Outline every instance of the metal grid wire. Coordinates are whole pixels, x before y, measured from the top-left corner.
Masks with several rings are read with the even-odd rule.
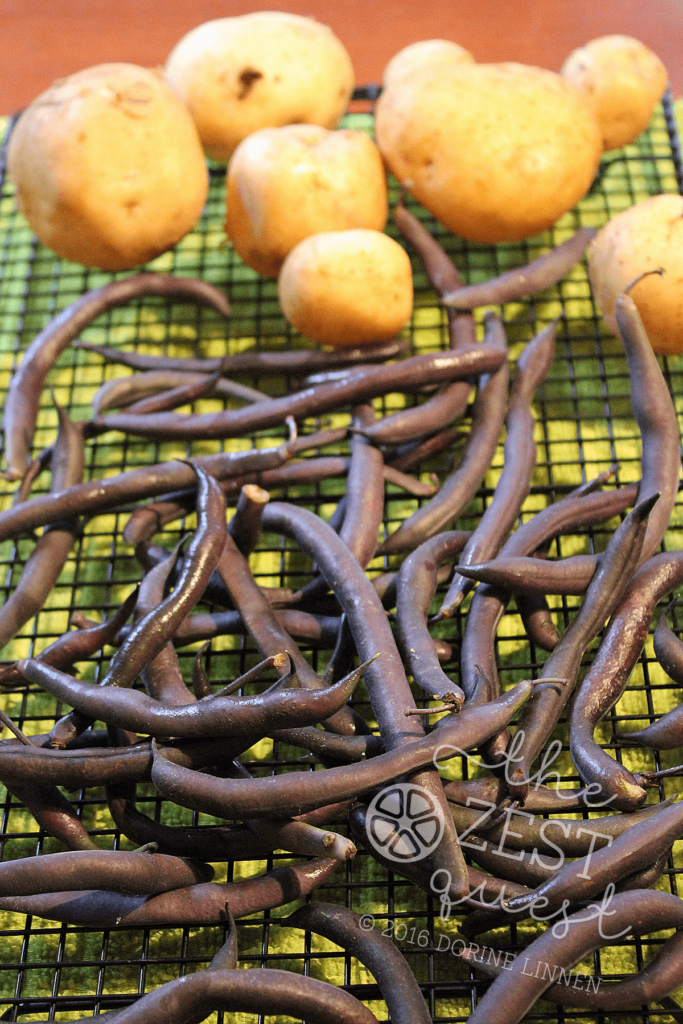
[[[619,484],[639,479],[639,441],[630,406],[628,374],[621,349],[596,313],[582,262],[559,285],[524,303],[509,303],[502,309],[513,356],[534,333],[559,315],[558,355],[536,399],[538,463],[522,519],[616,462]],[[91,930],[7,914],[0,922],[0,1012],[64,1019],[123,1006],[167,980],[204,968],[223,942],[223,927]],[[150,269],[203,278],[227,290],[234,313],[228,328],[212,310],[147,298],[104,314],[82,334],[87,340],[160,353],[210,356],[253,348],[278,349],[306,345],[289,328],[278,309],[276,284],[246,269],[223,242],[224,171],[214,166],[208,203],[199,226],[171,252],[152,262]],[[371,913],[406,953],[436,1021],[463,1021],[488,982],[444,949],[443,934],[452,940],[459,917],[442,925],[437,901],[361,852],[313,896]],[[414,203],[412,207],[451,254],[468,283],[524,263],[584,225],[599,226],[616,213],[653,193],[683,191],[683,171],[670,94],[666,96],[647,133],[625,150],[605,157],[598,181],[578,207],[538,238],[497,248],[466,243],[450,235]],[[4,390],[24,348],[49,319],[84,292],[114,277],[61,261],[37,242],[16,212],[3,161],[0,201],[0,387]],[[128,514],[110,513],[87,521],[47,606],[2,653],[5,661],[36,654],[67,629],[70,614],[78,608],[96,619],[111,614],[139,578],[137,563],[120,535]],[[239,921],[240,965],[284,967],[345,985],[384,1020],[387,1011],[371,975],[332,943],[278,926],[289,907]],[[648,720],[670,707],[679,695],[654,661],[649,643],[623,699],[598,729],[601,742],[634,770],[672,765],[677,756],[621,749],[613,738],[617,723]],[[156,444],[106,435],[88,447],[86,474],[92,479],[167,458],[218,450],[218,444]],[[57,398],[75,419],[88,418],[91,395],[103,381],[127,373],[83,349],[64,352],[50,378]],[[59,845],[41,832],[21,804],[2,791],[2,860],[56,850]],[[265,536],[253,559],[254,573],[265,584],[296,587],[308,578],[312,566],[291,544]],[[513,610],[501,621],[496,644],[503,686],[538,671],[546,656],[528,643]],[[448,347],[446,320],[414,256],[416,304],[409,330],[415,352]],[[20,687],[4,696],[2,704],[26,733],[45,733],[66,708],[32,687]],[[104,848],[132,848],[113,826],[102,790],[82,790],[68,794],[86,826]],[[662,941],[630,939],[591,958],[593,968],[607,977],[641,967]],[[248,638],[220,638],[213,644],[207,667],[213,680],[228,679],[255,662],[256,653]],[[329,479],[313,486],[292,488],[281,496],[329,516],[345,488],[343,479]],[[263,741],[245,757],[260,774],[302,767],[299,750]],[[168,824],[213,823],[212,818],[169,806],[149,786],[139,786],[139,809]],[[0,599],[15,588],[33,541],[23,538],[0,545]],[[557,541],[555,555],[605,548],[614,522]],[[485,483],[457,526],[474,525],[491,498],[503,461],[500,447]],[[218,881],[258,874],[292,858],[275,854],[266,861],[216,864]],[[420,503],[390,487],[384,521],[389,532]],[[371,133],[373,89],[358,92],[346,125]],[[57,416],[45,391],[35,441],[36,453],[54,438]],[[683,414],[683,360],[669,357],[662,362],[679,414]],[[528,1017],[535,1020],[593,1019],[540,1001]],[[682,1019],[677,1002],[609,1017]],[[298,383],[285,377],[240,378],[249,385],[281,394]],[[467,608],[437,630],[457,650]],[[683,546],[683,514],[678,505],[665,543],[669,549]],[[457,461],[457,448],[421,468],[444,476]],[[523,944],[535,931],[527,922],[506,933],[497,944]],[[579,599],[556,599],[554,609],[560,628],[565,628]],[[576,782],[562,725],[563,752],[556,765],[564,782]],[[267,444],[282,434],[271,430],[262,436],[224,443],[233,450]],[[192,523],[192,518],[167,526],[159,541],[169,548]],[[378,413],[388,412],[420,398],[391,395],[375,403]],[[86,665],[83,676],[96,681],[107,668],[102,655]],[[676,892],[678,864],[671,860],[661,886]],[[396,559],[374,560],[369,571],[379,573],[398,564]],[[370,721],[372,712],[362,689],[354,704]],[[311,663],[321,671],[328,653],[310,650]],[[468,765],[450,762],[450,775],[472,773]],[[195,650],[180,653],[187,678]],[[675,791],[675,780],[666,781],[655,800]],[[309,420],[301,429],[310,433],[323,423]],[[194,407],[201,410],[216,407],[204,399]],[[681,630],[681,613],[674,613],[674,628]],[[341,413],[331,418],[335,424],[348,421]],[[457,680],[457,662],[447,666]],[[43,476],[35,491],[48,489]],[[2,508],[12,500],[7,487]]]

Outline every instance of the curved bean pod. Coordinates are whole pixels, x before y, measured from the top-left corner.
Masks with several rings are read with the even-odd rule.
[[[155,440],[180,440],[237,437],[258,430],[280,425],[289,417],[300,420],[349,405],[365,402],[377,396],[401,389],[414,390],[425,384],[466,378],[488,372],[499,367],[505,358],[505,353],[491,348],[476,347],[466,350],[414,356],[382,367],[368,366],[353,369],[339,380],[236,410],[199,414],[158,413],[145,417],[128,416],[124,413],[98,417],[91,425],[97,433],[114,429]]]
[[[48,892],[76,891],[97,887],[101,889],[141,895],[168,891],[210,881],[214,873],[210,865],[197,862],[191,863],[176,857],[146,852],[128,852],[117,850],[89,850],[50,854],[8,861],[0,863],[0,895],[4,897],[30,895]]]
[[[453,446],[455,442],[466,436],[460,429],[453,427],[447,427],[426,440],[416,444],[408,444],[399,447],[389,461],[391,466],[404,471],[413,471],[424,464],[423,463]]]
[[[657,603],[666,594],[683,583],[683,551],[655,555],[638,570],[614,613],[593,661],[576,691],[568,717],[570,748],[573,761],[583,781],[600,787],[600,791],[616,810],[631,810],[644,802],[647,793],[630,772],[599,746],[593,737],[596,725],[616,703],[629,679],[648,635],[651,618]]]
[[[545,865],[534,852],[521,851],[511,854],[507,849],[494,846],[473,835],[468,835],[467,842],[473,861],[486,871],[499,878],[516,882],[526,887],[534,886],[523,895],[516,897],[522,899],[554,876],[561,866],[561,861]],[[472,920],[484,922],[484,930],[490,928],[492,919],[505,925],[510,923],[499,905],[491,911],[479,910],[470,915],[461,926],[461,930],[466,931],[468,935],[477,933],[469,926]]]
[[[421,405],[405,409],[386,417],[364,429],[364,435],[375,444],[397,444],[430,434],[459,419],[465,414],[471,388],[467,381],[458,381],[444,386]],[[424,265],[430,282],[439,295],[463,284],[460,274],[446,253],[415,216],[399,203],[394,210],[394,221],[404,237],[415,247]],[[474,320],[471,315],[458,313],[448,310],[448,321],[451,350],[470,347],[477,341]]]
[[[60,353],[102,312],[141,296],[158,295],[170,298],[186,299],[211,306],[227,318],[230,314],[230,306],[224,294],[212,285],[198,279],[188,278],[177,278],[171,275],[144,273],[104,285],[83,295],[59,314],[38,334],[25,352],[20,366],[11,379],[5,402],[3,420],[5,439],[5,455],[10,479],[21,478],[25,473],[29,459],[29,449],[33,436],[40,398],[45,378]]]
[[[97,890],[76,891],[28,896],[0,897],[0,910],[29,914],[69,924],[82,925],[93,928],[109,928],[120,925],[142,928],[223,923],[226,919],[226,903],[235,918],[283,905],[306,895],[325,881],[341,862],[326,858],[276,869],[263,876],[230,883],[207,882],[151,896],[136,896]]]
[[[582,227],[572,237],[527,265],[505,273],[486,282],[461,287],[441,296],[444,305],[458,309],[472,309],[486,305],[501,304],[523,298],[556,284],[583,256],[590,242],[596,233],[596,229]]]
[[[357,850],[352,842],[337,834],[294,819],[270,822],[259,822],[256,829],[252,825],[200,827],[165,825],[140,812],[135,804],[135,784],[125,786],[109,787],[107,793],[108,804],[112,817],[120,831],[132,841],[141,845],[155,843],[161,851],[179,856],[212,861],[267,859],[275,849],[280,849],[300,856],[323,857],[344,860],[354,857]]]
[[[312,727],[303,727],[296,729],[278,729],[270,731],[271,737],[289,745],[298,746],[313,753],[320,762],[327,766],[331,764],[348,764],[366,760],[384,752],[384,745],[380,737],[372,734],[368,735],[341,736]]]
[[[124,627],[134,608],[137,600],[137,592],[135,589],[110,618],[101,623],[94,623],[85,629],[80,628],[61,635],[36,656],[37,660],[63,672],[72,668],[78,662],[90,657],[106,644],[115,643],[117,634]],[[0,686],[5,687],[22,685],[22,679],[16,670],[16,665],[12,664],[0,668]]]
[[[552,560],[540,559],[529,556],[512,556],[502,555],[484,563],[459,566],[458,571],[466,578],[516,593],[541,596],[550,594],[571,595],[581,595],[585,593],[600,561],[600,556],[588,555],[575,555],[565,559]]]
[[[377,1018],[351,994],[326,982],[279,969],[258,970],[215,969],[188,975],[165,984],[143,996],[131,1006],[111,1012],[121,1024],[167,1024],[171,1020],[178,1024],[197,1024],[216,1011],[237,1011],[261,1015],[286,1015],[319,1024],[377,1024]],[[81,1018],[93,1024],[98,1021],[98,1017]]]
[[[495,372],[481,379],[473,408],[472,427],[458,466],[442,484],[440,491],[429,501],[410,516],[378,547],[378,554],[390,554],[412,550],[425,540],[443,529],[456,518],[473,496],[487,472],[498,442],[505,417],[508,389],[508,366],[505,360]],[[508,350],[501,321],[492,314],[486,320],[489,350],[502,355]]]
[[[359,915],[348,909],[321,902],[307,903],[282,922],[283,926],[303,929],[320,935],[334,942],[360,961],[376,978],[393,1024],[431,1024],[431,1018],[419,987],[406,961],[393,942],[374,929],[367,931],[361,928]]]
[[[552,615],[545,597],[517,594],[516,598],[517,608],[526,633],[532,643],[541,649],[550,652],[555,648],[560,638],[560,634],[552,619]]]
[[[573,492],[539,512],[512,533],[502,548],[498,562],[505,556],[528,555],[561,531],[589,526],[622,512],[637,499],[637,485],[621,489],[603,492],[593,490],[608,478],[608,474],[602,474],[577,492]],[[478,587],[473,596],[461,646],[461,685],[468,696],[474,690],[480,667],[491,683],[493,694],[499,692],[498,673],[494,653],[495,632],[510,597],[509,591],[486,584]]]
[[[207,378],[206,374],[184,372],[173,370],[158,370],[139,373],[124,377],[118,377],[104,382],[96,391],[91,403],[93,415],[97,416],[108,410],[125,407],[139,400],[182,385],[197,383]],[[215,394],[238,397],[250,402],[267,400],[269,396],[263,393],[220,377],[215,383]]]
[[[396,639],[407,667],[420,687],[432,697],[436,695],[442,698],[447,694],[454,694],[457,701],[462,705],[466,694],[441,670],[432,638],[427,629],[427,615],[437,587],[439,566],[445,561],[454,558],[467,542],[469,534],[462,531],[447,531],[421,544],[403,563],[396,579]]]
[[[379,362],[400,357],[409,350],[410,344],[408,340],[396,339],[376,345],[330,351],[315,349],[289,350],[278,352],[243,352],[231,356],[201,359],[197,358],[160,356],[128,351],[81,341],[75,346],[98,354],[107,360],[139,370],[173,370],[191,372],[212,373],[222,368],[224,372],[253,374],[284,373],[292,374],[330,367]]]
[[[40,495],[0,513],[0,541],[73,515],[75,510],[84,515],[103,511],[126,503],[156,496],[175,488],[195,488],[197,475],[188,463],[173,461],[129,471],[115,476],[70,487],[55,495]],[[219,480],[254,473],[283,465],[290,457],[289,445],[285,443],[276,447],[198,457],[192,463]],[[237,491],[242,485],[242,481],[237,486]]]
[[[641,565],[656,552],[668,527],[677,495],[681,473],[680,438],[677,416],[669,390],[635,304],[628,294],[621,294],[615,302],[615,317],[629,368],[630,386],[633,411],[642,436],[642,479],[639,494],[639,502],[657,493],[660,497],[651,514],[641,556]]]
[[[150,780],[153,757],[149,741],[130,746],[60,750],[42,747],[17,745],[15,741],[0,742],[0,778],[4,784],[14,786],[29,786],[37,780],[49,780],[53,785],[63,786],[70,790],[92,786]],[[167,758],[179,759],[185,766],[198,768],[230,762],[251,746],[259,736],[255,734],[242,737],[238,740],[221,739],[199,743],[185,743],[175,747],[167,747],[166,754]]]
[[[552,985],[544,991],[543,998],[561,1005],[583,1008],[593,1011],[621,1011],[629,1007],[658,1002],[683,984],[683,932],[679,931],[666,940],[659,952],[643,969],[633,976],[614,981],[601,978],[589,985],[590,976],[583,976],[577,973],[574,984],[559,983]],[[477,949],[465,948],[462,953],[462,958],[487,975],[494,978],[504,971],[499,961],[506,959],[504,951],[494,950],[494,964],[489,953],[489,960],[477,959]],[[533,974],[533,964],[528,968]],[[587,980],[579,982],[582,977]]]
[[[194,702],[195,698],[185,684],[173,643],[170,639],[159,652],[150,660],[141,673],[143,684],[149,696],[167,703],[182,705]],[[159,607],[164,599],[164,590],[170,573],[177,559],[172,556],[157,567],[150,570],[143,579],[139,591],[138,602],[134,618],[133,630],[142,618]]]
[[[436,890],[432,882],[436,871],[443,872],[443,868],[429,854],[418,861],[397,862],[383,857],[374,842],[368,840],[366,820],[367,816],[367,808],[360,803],[355,803],[349,814],[349,824],[351,833],[358,844],[364,845],[373,858],[390,870],[403,876],[433,896],[437,892],[441,892],[447,899],[467,907],[470,901],[468,895],[463,893],[461,887],[449,883],[441,890]],[[521,895],[530,891],[527,886],[510,881],[500,879],[480,871],[475,867],[467,866],[467,891],[475,890],[483,899],[492,904],[499,903],[504,896]],[[448,881],[448,876],[444,876],[444,881]],[[439,874],[438,881],[442,881]]]
[[[551,856],[553,864],[557,859],[559,850],[565,857],[582,857],[607,844],[627,830],[645,819],[649,819],[674,801],[669,800],[625,814],[603,815],[585,820],[566,818],[554,818],[540,820],[520,809],[508,807],[503,814],[504,822],[489,827],[488,822],[495,808],[481,810],[449,803],[449,808],[460,833],[474,832],[478,844],[480,839],[490,845],[513,850],[537,851],[541,854]]]
[[[507,897],[500,900],[500,909],[478,909],[469,915],[461,927],[462,932],[469,937],[499,927],[508,927],[511,923],[507,908]],[[670,848],[653,863],[638,871],[628,875],[616,882],[616,891],[628,891],[653,887],[660,878],[671,852]],[[556,903],[549,911],[542,897],[539,903],[539,919],[546,921],[559,914],[564,915],[567,909],[579,907],[582,901],[565,898],[558,908]],[[534,854],[529,855],[524,853],[524,863],[517,864],[520,869],[534,860]],[[538,883],[540,887],[553,878],[553,872],[548,872],[549,878]],[[585,871],[589,867],[591,856],[580,859],[586,862]],[[537,861],[533,865],[533,873],[539,873],[540,869]],[[524,918],[527,911],[523,908],[519,912]],[[528,893],[518,899],[526,899],[532,894]],[[607,885],[611,888],[615,883],[610,881]],[[531,915],[535,916],[532,908]]]
[[[280,620],[269,603],[256,584],[245,556],[240,553],[232,537],[228,535],[217,566],[218,571],[246,625],[258,649],[265,658],[286,650],[300,685],[311,690],[319,690],[324,686],[324,682],[306,661],[295,642],[285,631]],[[333,721],[327,723],[332,730],[352,734],[356,731],[354,718],[350,708],[336,707]],[[284,665],[280,671],[283,675],[290,670]],[[309,722],[299,724],[313,724]]]
[[[460,563],[465,565],[491,557],[497,553],[518,517],[520,509],[530,490],[531,479],[536,462],[536,444],[534,439],[535,419],[530,408],[536,389],[545,377],[554,359],[557,324],[556,319],[526,345],[517,362],[517,372],[512,385],[506,421],[506,436],[504,446],[503,468],[491,500],[463,552]],[[472,583],[456,571],[439,612],[439,617],[450,617],[472,587]]]
[[[8,792],[26,806],[42,830],[47,834],[57,839],[71,851],[99,850],[97,843],[92,839],[72,805],[55,785],[39,784],[35,782],[31,785],[13,785],[4,783]]]
[[[186,562],[176,588],[165,600],[159,602],[137,621],[111,660],[108,671],[97,688],[129,687],[135,679],[163,650],[174,630],[201,596],[216,563],[226,535],[224,503],[218,484],[201,469],[197,467],[198,487],[198,520],[197,529],[188,548]],[[53,745],[64,746],[68,740],[89,726],[99,716],[96,710],[89,712],[76,709],[57,723],[51,733]],[[64,681],[73,677],[45,668],[48,673],[53,672]],[[170,568],[163,564],[156,572],[163,576]],[[91,706],[93,691],[90,687]]]
[[[358,682],[362,670],[356,671],[334,686],[320,690],[304,690],[300,688],[273,689],[257,696],[235,698],[213,695],[195,703],[182,705],[165,705],[138,691],[113,686],[94,686],[47,667],[34,660],[18,662],[18,668],[23,677],[38,684],[85,715],[125,730],[163,737],[170,736],[189,739],[210,736],[264,735],[269,728],[308,725],[327,719],[343,706]]]
[[[524,811],[534,814],[542,814],[587,809],[601,806],[599,798],[596,799],[595,790],[590,788],[551,788],[537,781],[529,790],[524,806]],[[496,776],[464,780],[451,780],[444,783],[444,790],[449,801],[469,807],[468,801],[476,800],[501,806],[509,799],[505,780]]]
[[[264,512],[264,529],[277,531],[293,537],[318,566],[345,612],[361,660],[371,659],[381,650],[381,665],[371,662],[365,675],[365,682],[385,746],[388,750],[401,746],[408,738],[424,736],[424,729],[416,719],[405,717],[405,709],[415,705],[395,641],[380,600],[374,588],[343,542],[330,527],[312,513],[285,503],[271,503]],[[466,891],[465,862],[457,842],[456,830],[451,830],[441,783],[436,771],[421,771],[412,781],[425,788],[445,816],[446,830],[436,856],[462,889]]]
[[[610,943],[612,936],[617,936],[625,930],[633,934],[640,934],[671,927],[680,927],[683,922],[683,906],[679,898],[671,894],[649,890],[638,890],[614,895],[605,909],[610,916],[606,918],[594,910],[580,911],[567,919],[564,935],[555,926],[547,930],[526,949],[523,958],[518,958],[490,987],[469,1018],[469,1024],[516,1024],[554,980],[542,970],[541,965],[548,964],[568,970],[594,950]],[[603,930],[606,925],[608,938]]]
[[[680,686],[683,681],[683,644],[673,631],[668,624],[668,614],[678,601],[676,597],[661,615],[654,633],[653,641],[654,651],[658,661],[666,673]]]
[[[620,733],[619,737],[622,741],[659,750],[667,750],[676,748],[683,745],[683,704],[675,708],[647,726],[639,730],[627,733]]]
[[[236,969],[238,964],[238,937],[235,922],[228,906],[226,906],[227,923],[224,944],[211,960],[206,969],[210,971],[227,969],[232,970]]]
[[[145,415],[161,411],[171,410],[191,403],[197,399],[210,395],[218,391],[221,372],[217,371],[213,374],[199,377],[193,381],[189,381],[151,395],[139,399],[126,406],[126,413],[133,415]]]
[[[19,629],[42,609],[46,599],[60,575],[70,552],[78,527],[78,518],[72,516],[46,528],[24,566],[21,578],[16,588],[0,609],[0,649],[18,634]],[[57,493],[64,489],[81,483],[84,469],[84,437],[79,427],[71,421],[64,409],[55,402],[59,419],[58,435],[53,448],[51,467],[51,493]]]
[[[384,511],[384,461],[381,451],[369,443],[366,437],[357,432],[375,423],[375,413],[371,406],[361,405],[354,408],[352,415],[352,426],[354,430],[350,443],[351,455],[343,501],[343,519],[337,533],[364,569],[375,555]],[[328,588],[324,579],[317,575],[299,591],[301,602],[314,601],[327,594]]]
[[[610,882],[616,883],[628,876],[645,869],[662,855],[667,853],[683,833],[683,804],[674,804],[664,808],[643,822],[636,825],[614,840],[611,844],[571,863],[566,863],[547,881],[535,889],[533,894],[506,900],[502,906],[505,911],[513,914],[530,912],[533,917],[533,907],[538,906],[543,912],[543,920],[547,919],[565,903],[574,904],[593,898],[603,891]]]
[[[275,616],[282,632],[298,642],[317,647],[328,649],[334,645],[339,630],[340,618],[336,616],[321,616],[295,609],[275,609]],[[173,641],[178,647],[195,642],[207,640],[220,635],[244,635],[249,632],[238,610],[208,613],[204,612],[190,614],[175,632]]]
[[[136,623],[128,636],[116,653],[102,682],[101,687],[127,687],[146,666],[162,649],[203,593],[207,582],[218,562],[227,534],[224,499],[217,483],[200,465],[192,464],[197,476],[197,528],[188,547],[180,579],[174,591]]]
[[[255,779],[220,779],[188,770],[168,761],[156,745],[152,780],[160,793],[180,804],[225,818],[266,817],[270,815],[298,815],[326,804],[360,795],[375,787],[441,759],[452,757],[455,750],[471,749],[508,722],[528,698],[533,685],[529,680],[517,684],[504,695],[483,707],[465,709],[448,724],[432,735],[410,742],[361,763],[313,772],[284,774]]]
[[[562,678],[567,680],[566,684],[558,688],[542,688],[533,695],[529,707],[524,710],[519,723],[521,741],[517,747],[513,771],[506,778],[512,796],[523,801],[528,791],[531,767],[554,728],[576,682],[584,651],[621,599],[632,574],[639,562],[650,513],[660,496],[653,495],[639,503],[626,517],[611,539],[587,590],[585,598],[578,613],[543,667],[540,679]]]

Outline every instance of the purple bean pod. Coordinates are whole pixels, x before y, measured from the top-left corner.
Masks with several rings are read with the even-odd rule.
[[[73,515],[46,527],[24,566],[21,578],[16,588],[0,609],[0,649],[13,639],[21,628],[42,609],[49,594],[63,570],[78,530],[79,518]],[[58,493],[64,489],[81,483],[84,469],[84,440],[82,432],[70,419],[64,409],[55,402],[59,419],[58,435],[53,448],[51,464],[51,493]]]
[[[518,517],[520,509],[530,490],[532,474],[536,464],[535,420],[530,407],[537,388],[545,377],[554,359],[557,323],[556,319],[526,345],[517,362],[517,372],[512,385],[506,421],[503,468],[492,498],[462,554],[460,563],[465,565],[492,557],[498,552]],[[440,617],[450,617],[474,584],[456,571],[439,613]]]
[[[407,740],[424,736],[424,729],[416,719],[405,717],[405,709],[415,705],[397,647],[382,604],[374,588],[344,543],[329,526],[312,513],[285,503],[271,503],[264,512],[264,529],[292,536],[317,565],[340,603],[347,617],[360,659],[367,662],[381,652],[381,658],[369,665],[365,677],[366,688],[387,750],[399,747]],[[441,810],[446,822],[446,831],[436,857],[442,859],[442,865],[465,891],[466,885],[465,862],[457,842],[455,829],[451,830],[440,780],[436,770],[421,771],[413,781],[427,790],[431,798]]]
[[[314,349],[291,350],[276,352],[243,352],[226,357],[206,358],[172,357],[125,351],[115,348],[81,341],[75,346],[95,353],[107,360],[139,370],[173,370],[187,372],[211,373],[222,368],[224,372],[252,374],[293,374],[334,367],[377,362],[398,358],[406,354],[410,347],[409,340],[395,339],[375,345],[329,351]]]
[[[175,488],[196,488],[196,474],[189,464],[178,460],[124,472],[115,476],[70,487],[54,495],[40,495],[0,513],[0,540],[4,540],[71,516],[77,511],[82,514],[93,514],[164,493]],[[275,447],[197,457],[192,463],[219,480],[250,474],[283,465],[290,457],[290,446],[286,443]]]
[[[60,353],[101,313],[141,296],[158,295],[170,298],[188,299],[212,307],[225,317],[230,316],[230,306],[224,294],[212,285],[197,279],[174,277],[170,275],[145,273],[107,284],[86,293],[56,316],[34,339],[24,354],[22,363],[11,379],[4,406],[5,455],[10,479],[20,479],[26,471],[44,380]]]
[[[444,673],[439,664],[432,638],[427,630],[427,618],[432,600],[436,591],[439,565],[454,558],[467,542],[468,534],[462,531],[446,531],[423,543],[403,562],[396,581],[396,639],[408,670],[418,684],[431,697],[453,694],[460,705],[465,701],[465,693]]]
[[[304,905],[282,922],[283,926],[303,929],[322,936],[341,946],[347,953],[357,958],[375,977],[387,1006],[392,1024],[431,1024],[431,1018],[419,987],[407,962],[392,941],[373,928],[369,932],[362,927],[360,916],[348,909],[321,902],[313,902]]]
[[[169,891],[209,881],[213,878],[214,871],[208,864],[186,861],[181,858],[148,852],[127,852],[119,850],[86,850],[43,855],[2,862],[0,866],[0,893],[1,897],[34,895],[46,892],[75,891],[96,888],[137,895],[144,895]]]
[[[375,444],[397,444],[433,433],[462,418],[466,411],[471,387],[468,381],[457,381],[443,386],[423,404],[387,416],[364,430],[364,435]],[[463,284],[459,272],[443,249],[429,233],[417,218],[401,205],[396,205],[394,212],[394,220],[401,233],[416,249],[425,267],[429,281],[440,296]],[[470,347],[476,343],[475,319],[470,315],[448,310],[448,323],[451,349],[455,351]]]
[[[91,427],[98,433],[115,430],[157,440],[182,440],[237,437],[259,430],[281,425],[288,416],[298,421],[350,405],[362,403],[395,390],[414,390],[425,384],[469,378],[497,369],[505,360],[505,352],[479,346],[465,350],[414,356],[383,366],[364,366],[352,370],[341,379],[236,410],[199,414],[158,413],[143,417],[128,416],[124,413],[95,418]]]
[[[75,891],[27,896],[0,897],[0,911],[29,914],[48,919],[91,928],[110,928],[123,925],[141,928],[158,928],[218,924],[226,920],[226,903],[230,906],[232,917],[237,918],[282,905],[303,897],[327,880],[341,862],[327,858],[276,869],[262,876],[229,883],[204,882],[152,896],[123,894],[98,890]]]
[[[410,516],[379,547],[378,554],[391,554],[413,550],[421,543],[449,525],[473,497],[485,476],[498,443],[505,417],[508,389],[508,365],[506,359],[495,372],[480,379],[479,386],[472,413],[472,427],[458,466],[442,484],[440,491],[429,501]],[[487,335],[484,346],[502,355],[507,351],[507,343],[501,321],[491,313],[486,320]]]
[[[159,370],[139,373],[105,381],[96,391],[91,403],[93,415],[97,416],[109,410],[126,407],[139,400],[182,385],[205,381],[208,375],[170,370]],[[215,383],[213,393],[227,397],[235,397],[250,402],[267,400],[269,396],[263,393],[220,377]]]
[[[225,818],[266,817],[270,815],[298,815],[330,803],[358,796],[401,776],[453,755],[455,750],[468,750],[482,742],[509,721],[529,697],[533,684],[528,680],[517,684],[504,695],[484,707],[465,709],[446,726],[426,737],[403,743],[395,749],[362,762],[314,772],[297,772],[259,778],[234,780],[217,778],[186,769],[167,760],[162,749],[155,746],[152,780],[160,794],[184,806]]]
[[[531,767],[551,734],[575,685],[585,649],[617,606],[639,562],[650,513],[659,496],[653,495],[639,503],[626,517],[611,539],[586,592],[586,596],[576,616],[543,667],[539,680],[557,678],[566,679],[566,683],[557,687],[544,687],[536,692],[521,717],[518,731],[522,738],[517,746],[513,770],[506,776],[512,796],[523,801],[528,791]]]
[[[567,972],[594,950],[611,943],[612,939],[627,932],[635,935],[680,926],[683,922],[683,905],[676,895],[650,890],[638,890],[614,895],[604,909],[610,916],[606,917],[597,910],[583,910],[569,917],[563,934],[556,926],[547,930],[526,949],[523,957],[519,957],[492,984],[469,1018],[469,1024],[517,1024],[554,980],[554,974],[545,973],[541,965],[548,964]]]
[[[594,228],[582,227],[570,238],[525,266],[505,273],[486,282],[460,287],[441,297],[444,305],[461,310],[468,310],[487,305],[500,304],[521,299],[554,285],[581,259],[596,232]]]
[[[658,601],[683,582],[683,551],[655,555],[637,571],[613,616],[593,660],[574,696],[568,718],[571,755],[581,778],[598,789],[603,799],[609,800],[609,805],[619,810],[631,810],[645,801],[646,791],[628,769],[620,764],[597,744],[593,735],[598,722],[603,718],[620,697],[646,641],[652,615]]]

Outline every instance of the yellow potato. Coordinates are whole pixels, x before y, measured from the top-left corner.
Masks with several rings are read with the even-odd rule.
[[[145,262],[172,247],[195,225],[203,209],[208,189],[208,173],[196,130],[184,105],[156,72],[130,64],[106,64],[87,69],[55,83],[23,112],[12,134],[8,154],[9,173],[15,185],[17,204],[42,242],[66,259],[107,270],[125,270]]]
[[[418,41],[403,48],[387,64],[383,73],[383,87],[393,86],[401,79],[427,68],[430,74],[434,74],[439,67],[475,62],[473,55],[463,47],[451,41],[439,39]]]
[[[328,130],[316,125],[298,124],[256,131],[241,142],[230,161],[227,179],[226,231],[236,251],[245,263],[264,275],[276,277],[287,254],[304,238],[316,232],[357,228],[383,229],[388,213],[386,177],[380,153],[374,143],[362,133],[354,130]]]
[[[166,78],[188,106],[197,126],[206,153],[218,161],[227,162],[240,141],[252,132],[265,127],[301,122],[335,128],[346,108],[354,87],[354,73],[349,54],[330,28],[308,17],[276,11],[266,11],[213,20],[198,26],[180,40],[169,56],[165,68]]]
[[[345,231],[320,233],[310,236],[298,244],[286,258],[278,282],[279,301],[284,315],[296,330],[317,344],[342,347],[370,344],[391,339],[407,325],[411,316],[413,295],[411,265],[405,250],[390,237],[378,231],[356,229]]]
[[[594,39],[569,55],[560,73],[592,103],[603,135],[604,150],[621,147],[635,140],[649,125],[656,103],[662,98],[667,82],[667,71],[658,57],[639,40],[623,35],[611,35]]]
[[[641,274],[662,268],[665,275],[649,274],[633,286],[629,292],[639,311],[654,351],[663,354],[683,353],[683,196],[664,194],[649,198],[615,216],[596,236],[588,250],[589,277],[597,306],[612,331],[617,334],[614,305],[619,294]]]
[[[393,174],[445,227],[469,240],[488,243],[521,240],[550,227],[586,193],[594,177],[603,148],[595,116],[583,97],[556,73],[515,63],[441,66],[437,75],[422,73],[401,78],[381,94],[376,108],[376,134],[378,145]]]

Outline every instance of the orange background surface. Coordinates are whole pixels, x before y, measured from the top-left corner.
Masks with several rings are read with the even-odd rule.
[[[163,64],[174,43],[191,28],[208,19],[274,8],[313,16],[330,25],[349,49],[359,85],[379,81],[384,66],[396,51],[413,40],[438,37],[451,39],[470,49],[478,61],[516,60],[558,70],[569,51],[596,36],[616,32],[637,36],[654,49],[667,66],[675,97],[683,95],[683,0],[442,0],[385,0],[373,3],[369,0],[290,0],[280,5],[247,3],[236,0],[11,0],[0,0],[0,113],[9,114],[23,107],[55,80],[77,70],[105,61],[126,61],[151,66]]]

